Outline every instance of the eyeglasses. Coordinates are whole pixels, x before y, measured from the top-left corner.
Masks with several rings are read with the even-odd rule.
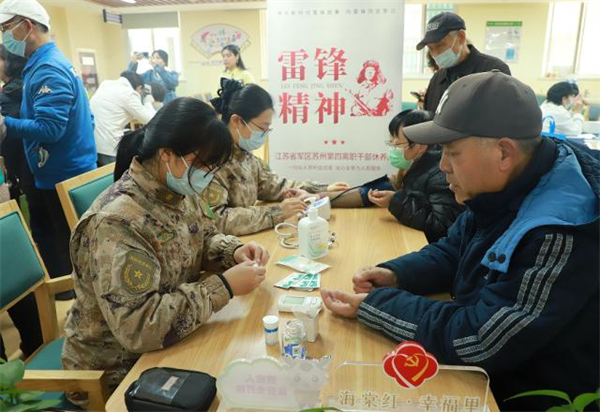
[[[273,129],[271,128],[264,129],[252,121],[249,122],[259,129],[262,133],[261,138],[264,137],[273,131]],[[250,128],[246,122],[244,121],[245,124]]]
[[[388,148],[392,148],[396,149],[401,147],[404,148],[409,148],[413,145],[411,144],[413,143],[409,142],[395,143],[391,140],[387,140],[386,138],[385,143],[385,144]]]

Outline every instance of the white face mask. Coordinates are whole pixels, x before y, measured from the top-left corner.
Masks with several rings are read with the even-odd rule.
[[[569,103],[565,105],[566,110],[570,110],[572,107],[574,103],[574,99],[570,97],[569,98]]]
[[[458,38],[458,34],[450,48],[436,56],[432,56],[437,64],[441,68],[446,68],[453,67],[458,61],[460,57],[462,50],[462,45],[460,45],[458,53],[453,53],[453,48]]]

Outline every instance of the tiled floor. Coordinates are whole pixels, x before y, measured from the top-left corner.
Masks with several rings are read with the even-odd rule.
[[[6,312],[0,316],[0,327],[2,336],[6,347],[6,351],[9,359],[14,359],[21,356],[21,352],[19,348],[20,338],[19,334]],[[68,311],[73,304],[74,300],[68,301],[57,301],[56,304],[57,315],[59,327],[59,332],[62,331],[66,317]]]

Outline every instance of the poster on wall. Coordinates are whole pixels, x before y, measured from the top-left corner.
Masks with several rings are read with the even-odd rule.
[[[404,1],[364,1],[358,0],[328,1],[293,1],[267,0],[267,11],[269,66],[269,90],[275,100],[276,114],[269,140],[269,165],[281,175],[296,179],[310,179],[325,182],[340,180],[356,185],[393,172],[387,161],[387,150],[384,140],[389,140],[388,123],[401,109]]]
[[[250,45],[249,35],[241,29],[237,27],[225,24],[214,24],[203,27],[195,32],[192,36],[191,43],[194,48],[208,59],[215,54],[220,54],[223,47],[229,44],[234,44],[238,46],[243,50]]]
[[[85,49],[77,49],[78,60],[80,67],[80,72],[82,81],[90,98],[92,96],[99,86],[98,72],[96,54],[95,50]]]
[[[486,53],[494,56],[502,60],[507,63],[517,63],[519,58],[522,33],[522,21],[486,21],[485,46]]]

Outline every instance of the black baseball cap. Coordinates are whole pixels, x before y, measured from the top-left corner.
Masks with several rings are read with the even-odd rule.
[[[431,18],[427,24],[425,37],[417,44],[416,49],[419,50],[423,49],[428,43],[434,43],[439,41],[450,32],[456,30],[466,30],[466,26],[464,21],[461,17],[454,13],[448,12],[442,12]]]
[[[534,92],[530,87],[520,81],[497,70],[469,75],[454,82],[444,93],[437,107],[433,121],[423,123],[403,128],[403,132],[410,141],[427,145],[444,143],[472,136],[476,137],[526,139],[539,136],[542,129],[542,114]]]

